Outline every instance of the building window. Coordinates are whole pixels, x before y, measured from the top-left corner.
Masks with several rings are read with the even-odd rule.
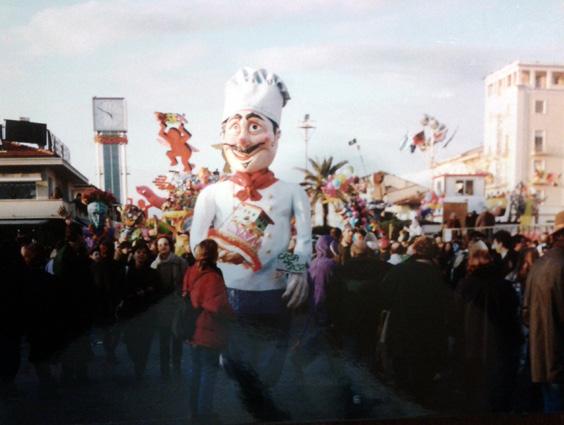
[[[36,186],[35,182],[0,182],[0,199],[6,200],[7,199],[36,199]]]
[[[546,113],[545,108],[546,104],[544,100],[536,100],[535,103],[535,113],[544,114]]]
[[[472,180],[466,180],[465,183],[465,194],[468,195],[473,195],[474,193],[474,181]]]
[[[520,78],[520,84],[529,86],[528,85],[530,84],[530,72],[528,71],[521,71]]]
[[[457,180],[455,184],[456,188],[456,194],[459,195],[464,195],[464,181],[462,180]]]
[[[552,77],[552,85],[554,86],[558,86],[563,87],[564,85],[564,72],[553,72]]]
[[[540,153],[544,152],[544,131],[542,130],[536,130],[534,136],[534,153]]]
[[[546,82],[547,76],[545,71],[537,71],[535,74],[535,88],[546,88]]]
[[[474,181],[472,180],[456,180],[455,184],[456,192],[457,195],[464,196],[464,195],[471,196],[474,194]]]

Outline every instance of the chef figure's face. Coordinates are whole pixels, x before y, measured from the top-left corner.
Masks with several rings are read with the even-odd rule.
[[[224,124],[223,139],[223,151],[227,161],[234,172],[238,171],[251,173],[269,167],[273,161],[277,150],[280,133],[279,129],[274,130],[274,125],[268,118],[261,114],[248,110],[242,110],[229,118]]]

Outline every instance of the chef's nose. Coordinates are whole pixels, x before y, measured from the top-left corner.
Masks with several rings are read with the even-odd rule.
[[[237,142],[239,147],[245,148],[249,147],[251,144],[248,131],[244,127],[239,134]]]

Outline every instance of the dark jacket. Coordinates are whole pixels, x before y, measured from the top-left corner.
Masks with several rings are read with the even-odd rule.
[[[446,305],[449,294],[448,286],[444,281],[441,271],[435,264],[410,258],[406,261],[392,268],[382,283],[387,307],[391,312],[388,328],[388,345],[392,356],[407,359],[424,358],[429,359],[428,367],[435,368],[443,361],[446,355],[447,342],[446,321]]]
[[[479,228],[484,227],[488,227],[495,226],[496,222],[495,220],[495,216],[490,212],[486,210],[479,214],[477,218],[475,223],[475,227]]]
[[[461,281],[457,289],[456,297],[462,316],[464,325],[462,338],[464,342],[464,350],[465,358],[471,360],[477,360],[486,367],[498,367],[519,352],[519,348],[523,340],[519,315],[519,303],[517,295],[511,282],[504,279],[499,268],[494,265],[489,265],[476,270]]]
[[[564,247],[555,247],[549,251],[533,265],[528,276],[523,304],[523,320],[529,327],[530,355],[532,381],[539,383],[545,382],[564,383]]]
[[[24,317],[24,322],[26,333],[30,346],[30,362],[47,361],[61,346],[63,342],[61,335],[62,320],[59,307],[60,289],[56,277],[46,272],[41,264],[31,266],[26,266],[23,270],[22,276],[23,306],[22,312]]]
[[[62,292],[61,301],[65,323],[65,328],[67,337],[72,338],[85,334],[92,325],[94,292],[91,271],[91,262],[84,248],[73,249],[70,245],[66,244],[58,253],[54,263],[54,271],[60,283]]]
[[[380,285],[383,278],[392,266],[374,257],[353,257],[344,264],[336,267],[334,271],[334,275],[329,284],[327,301],[330,315],[330,321],[334,323],[338,331],[344,334],[356,334],[375,335],[379,315],[383,305]]]
[[[123,299],[124,293],[125,265],[109,257],[98,262],[92,262],[92,271],[94,290],[94,317],[96,324],[101,326],[111,324],[115,321],[116,309]]]
[[[125,276],[124,300],[119,315],[121,319],[128,319],[137,316],[147,311],[153,304],[157,302],[160,291],[160,277],[157,271],[151,268],[148,262],[146,265],[140,268],[136,268],[134,264],[130,265]]]
[[[496,253],[494,257],[497,264],[500,269],[502,276],[505,277],[514,271],[517,265],[518,261],[518,254],[510,248],[503,259],[500,254]]]
[[[191,342],[195,345],[218,349],[222,348],[227,344],[228,332],[227,320],[234,315],[228,300],[227,291],[220,271],[216,268],[207,267],[201,270],[196,264],[188,269],[185,275],[183,286],[183,293],[189,293],[192,306],[196,309],[202,309],[196,321],[196,328]]]

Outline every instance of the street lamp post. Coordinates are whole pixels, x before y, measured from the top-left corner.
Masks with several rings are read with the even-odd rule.
[[[308,143],[310,136],[310,130],[312,130],[316,128],[314,124],[310,119],[310,115],[309,114],[305,114],[304,119],[303,121],[299,123],[298,128],[303,129],[304,131],[305,153],[305,169],[307,172],[308,168]]]
[[[349,147],[350,146],[355,146],[355,144],[359,155],[361,164],[363,168],[363,171],[366,176],[367,172],[367,171],[363,155],[362,156],[360,145],[357,140],[356,138],[353,139],[348,142]]]

